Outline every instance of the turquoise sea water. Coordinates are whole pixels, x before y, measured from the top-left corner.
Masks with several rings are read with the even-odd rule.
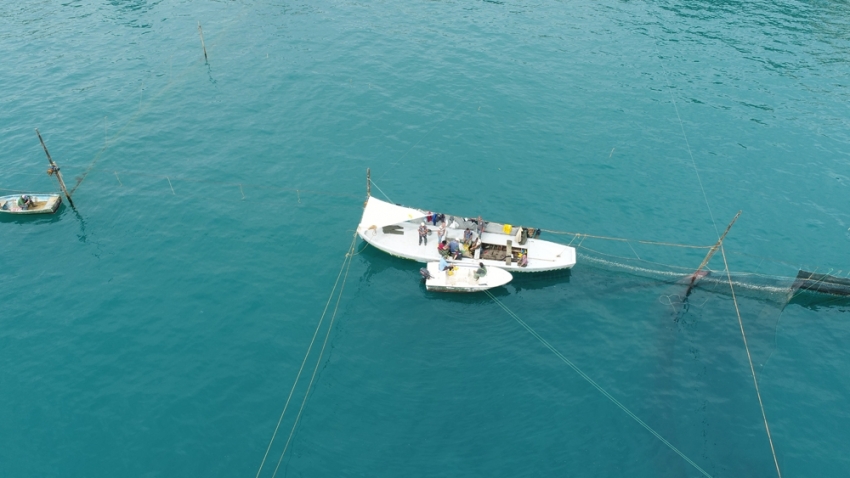
[[[0,7],[0,191],[57,191],[33,128],[38,127],[74,192],[76,210],[65,205],[55,216],[0,223],[0,476],[255,476],[349,248],[365,196],[365,169],[371,167],[375,195],[411,206],[561,231],[701,245],[713,243],[738,210],[744,211],[725,242],[730,269],[756,276],[736,296],[782,476],[848,476],[850,364],[847,304],[789,305],[776,283],[788,286],[800,267],[846,276],[850,267],[850,20],[847,2],[338,2],[114,0],[101,2],[4,2]],[[418,280],[418,264],[390,257],[358,242],[313,384],[277,476],[608,476],[671,477],[704,475],[577,374],[486,295],[448,296],[426,293]],[[493,295],[585,374],[711,477],[777,476],[732,297],[721,285],[698,288],[683,308],[676,276],[647,271],[685,271],[697,268],[705,251],[548,234],[543,237],[581,245],[579,263],[569,276],[521,277]],[[260,476],[272,476],[308,387],[337,300],[335,294]],[[719,253],[709,264],[719,278],[724,267]],[[203,57],[197,24],[202,23],[209,61]]]

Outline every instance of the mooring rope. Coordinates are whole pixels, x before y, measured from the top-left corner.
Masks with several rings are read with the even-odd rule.
[[[634,420],[687,462],[706,477],[711,478],[709,474],[642,420],[587,375],[572,362],[555,348],[517,315],[499,300],[489,291],[484,292],[510,316],[548,349],[570,367],[586,381]]]
[[[140,100],[140,107],[120,129],[115,133],[111,139],[113,141],[120,137],[126,129],[151,107],[154,101],[166,93],[176,84],[175,81],[181,79],[186,75],[193,71],[193,66],[198,63],[200,58],[189,62],[181,73],[175,79],[169,72],[169,81],[156,94],[149,98],[147,104],[143,107]],[[79,178],[76,184],[70,191],[72,195],[87,177],[99,160],[104,152],[110,145],[110,139],[106,138],[105,142],[101,149],[97,152],[92,160]],[[231,17],[225,28],[219,30],[218,37],[222,37],[236,22],[248,12],[244,7],[242,12],[239,16]],[[204,51],[205,63],[209,69],[209,63],[205,46]],[[215,44],[211,44],[211,50],[215,48]],[[142,81],[142,89],[144,85],[144,78]],[[171,66],[169,66],[169,71],[171,70]]]
[[[349,265],[356,242],[356,234],[355,234],[344,260],[318,323],[291,388],[288,396],[273,433],[256,474],[256,478],[259,478],[261,472],[268,456],[270,450],[289,405],[295,389],[299,381],[305,365],[326,315],[326,313],[333,298],[337,287],[343,274],[343,270],[346,270],[346,278],[347,276],[347,265]],[[337,313],[335,309],[334,316]],[[307,392],[309,394],[309,386]]]
[[[719,239],[720,234],[703,185],[694,157],[691,150],[690,146],[678,108],[669,78],[669,74],[666,69],[663,62],[657,45],[653,42],[659,63],[664,73],[665,81],[666,82],[671,99],[686,145],[687,151],[691,160],[702,193],[711,219],[716,233]]]
[[[732,283],[731,276],[721,238],[714,216],[693,155],[685,131],[684,127],[669,80],[669,76],[660,57],[657,45],[653,42],[662,69],[665,74],[665,78],[671,98],[687,148],[700,187],[710,216],[715,230],[717,234],[726,270],[739,323],[751,371],[753,376],[755,388],[762,414],[773,458],[779,478],[781,478],[781,473],[772,439],[759,389],[758,384],[746,338],[739,308]],[[707,255],[706,261],[710,258]]]
[[[589,251],[600,256],[605,256],[623,260],[624,261],[623,265],[626,265],[630,262],[635,262],[634,258],[611,254],[610,254],[593,249],[586,246],[576,245],[576,249],[580,249],[585,251]],[[693,271],[693,267],[686,267],[652,261],[645,259],[638,258],[637,260],[643,263],[666,267],[670,269],[679,269],[684,272],[682,274],[688,273]]]
[[[582,239],[589,238],[606,240],[620,242],[636,242],[642,244],[685,248],[700,249],[709,249],[713,246],[705,246],[685,244],[665,242],[659,241],[643,240],[626,238],[607,236],[593,235],[582,233],[571,232],[546,229],[540,229],[541,231],[554,234],[575,236],[571,242],[581,235]]]
[[[302,402],[291,429],[272,476],[275,477],[283,458],[290,444],[298,423],[305,407],[310,391],[315,379],[318,370],[321,364],[323,355],[336,318],[339,306],[344,289],[350,267],[353,252],[355,248],[357,235],[355,233],[351,245],[344,261],[346,271],[342,281],[333,313],[330,320],[324,340],[311,377],[304,395]]]
[[[734,304],[749,364],[754,383],[755,389],[762,415],[774,462],[778,476],[781,478],[781,473],[775,449],[765,411],[756,375],[743,324],[741,315],[737,301],[724,249],[722,243],[720,248],[727,274]]]
[[[371,184],[373,184],[387,199],[389,201],[392,203],[394,203],[389,197],[374,181],[370,179]]]
[[[284,187],[274,185],[253,183],[220,181],[192,178],[167,174],[161,174],[129,170],[117,170],[110,168],[93,168],[86,173],[108,173],[110,182],[113,178],[121,187],[132,189],[133,187],[129,182],[125,184],[121,179],[128,182],[128,177],[138,176],[166,180],[163,185],[172,184],[170,191],[177,195],[173,188],[173,184],[182,182],[197,184],[207,184],[216,186],[220,188],[230,188],[234,191],[239,191],[237,198],[246,199],[245,191],[249,189],[290,192],[295,192],[298,199],[304,194],[324,196],[361,199],[362,195],[347,194],[342,192]],[[36,194],[53,194],[56,192],[35,193],[31,190],[22,190],[0,187],[0,191]],[[182,192],[179,196],[191,196],[194,194]],[[39,172],[38,176],[44,174]]]

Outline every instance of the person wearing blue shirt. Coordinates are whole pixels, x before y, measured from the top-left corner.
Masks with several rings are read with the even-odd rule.
[[[439,264],[439,267],[438,267],[440,271],[445,271],[451,269],[451,267],[445,257],[441,257]]]
[[[468,228],[466,228],[463,234],[463,240],[465,244],[471,244],[473,237],[473,232]]]
[[[452,239],[449,243],[449,251],[452,257],[452,258],[456,260],[460,258],[462,254],[460,250],[460,246],[456,239]]]

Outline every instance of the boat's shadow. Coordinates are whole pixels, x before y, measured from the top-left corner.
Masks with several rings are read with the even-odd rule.
[[[825,294],[819,294],[814,292],[801,290],[791,295],[787,305],[793,304],[816,311],[822,308],[837,308],[843,312],[850,311],[850,297]]]
[[[9,224],[19,224],[23,225],[42,224],[49,224],[57,222],[61,219],[60,216],[62,212],[66,207],[63,202],[59,207],[55,213],[43,214],[14,214],[0,213],[0,223]]]

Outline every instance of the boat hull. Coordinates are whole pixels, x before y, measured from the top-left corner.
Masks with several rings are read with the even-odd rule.
[[[389,233],[383,230],[387,228],[371,228],[359,227],[357,231],[361,239],[380,250],[394,256],[425,263],[439,260],[437,227],[427,226],[431,232],[425,245],[419,245],[418,222],[405,222],[397,225]],[[465,256],[457,262],[477,265],[481,261],[488,267],[495,267],[513,272],[538,272],[571,269],[576,264],[576,253],[574,248],[565,245],[538,239],[528,239],[526,244],[514,246],[513,249],[527,251],[529,259],[527,265],[523,266],[517,261],[512,260],[509,265],[505,260],[497,260]],[[484,232],[482,236],[482,243],[500,245],[514,239],[512,235]],[[464,229],[456,229],[448,228],[447,233],[448,239],[462,239]]]
[[[513,279],[512,273],[498,268],[487,268],[487,274],[480,278],[476,278],[475,273],[478,267],[473,265],[455,265],[451,275],[445,271],[439,271],[439,262],[428,262],[427,269],[431,278],[426,280],[426,290],[435,292],[466,293],[479,292],[506,285]]]
[[[22,209],[17,205],[17,201],[20,196],[18,195],[4,196],[0,197],[0,213],[4,214],[15,215],[51,214],[56,212],[61,204],[62,200],[60,195],[55,194],[32,194],[28,196],[33,198],[35,205],[27,209]]]

